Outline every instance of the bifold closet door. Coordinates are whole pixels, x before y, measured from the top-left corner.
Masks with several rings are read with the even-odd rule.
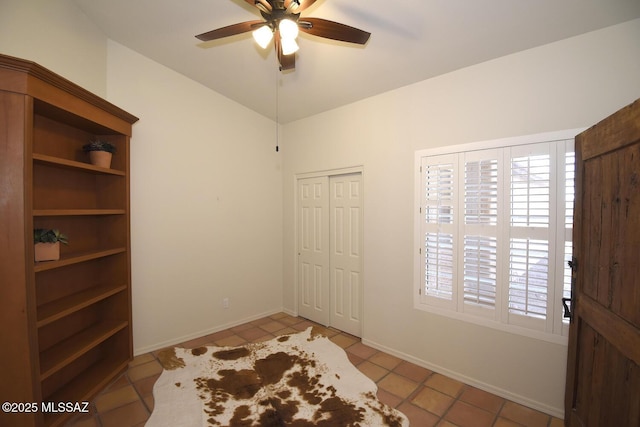
[[[329,180],[330,192],[330,268],[331,326],[356,336],[361,336],[362,301],[363,297],[362,278],[362,174],[355,174],[331,176]]]
[[[298,180],[298,212],[297,217],[298,239],[298,312],[300,316],[329,327],[330,322],[329,273],[330,250],[329,245],[329,178],[325,177],[306,178]]]
[[[327,326],[331,326],[357,336],[361,335],[363,289],[362,284],[362,174],[351,174],[298,179],[298,211],[297,215],[298,239],[298,315]]]

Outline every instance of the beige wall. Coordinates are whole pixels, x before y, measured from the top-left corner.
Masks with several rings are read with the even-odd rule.
[[[33,61],[57,73],[103,98],[106,93],[107,38],[98,27],[93,24],[72,0],[0,0],[0,53]]]
[[[295,311],[295,241],[294,174],[359,165],[364,166],[364,341],[370,344],[556,415],[562,415],[566,364],[566,346],[523,337],[413,309],[414,235],[414,154],[417,149],[590,126],[640,96],[640,19],[628,23],[505,57],[415,84],[284,126],[284,158],[284,307]]]
[[[139,353],[200,336],[258,317],[280,311],[282,306],[282,194],[281,155],[275,152],[275,123],[270,120],[115,42],[109,41],[108,99],[140,117],[135,127],[131,148],[132,272],[135,352]],[[230,309],[223,309],[221,300],[226,297],[230,299]]]

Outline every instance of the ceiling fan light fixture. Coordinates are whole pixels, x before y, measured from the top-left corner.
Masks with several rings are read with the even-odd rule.
[[[299,30],[297,23],[290,19],[286,18],[279,21],[278,27],[281,35],[283,39],[287,39],[294,40],[298,35]]]
[[[290,55],[298,51],[299,47],[295,39],[291,38],[282,38],[281,40],[282,52],[283,55]]]
[[[264,25],[259,28],[253,31],[252,35],[257,44],[263,48],[263,49],[267,47],[273,37],[273,33],[271,29],[268,25]]]
[[[249,4],[256,7],[263,19],[241,22],[216,29],[197,35],[197,39],[206,42],[249,32],[253,32],[253,37],[263,49],[273,40],[280,71],[295,70],[295,53],[299,48],[296,39],[300,30],[310,35],[354,44],[365,45],[371,34],[365,31],[339,23],[320,18],[311,17],[300,19],[300,13],[315,4],[317,0],[244,0]]]

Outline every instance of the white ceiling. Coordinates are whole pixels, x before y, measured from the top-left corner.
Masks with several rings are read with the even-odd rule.
[[[362,46],[328,40],[301,33],[295,71],[279,72],[273,46],[264,51],[256,45],[249,33],[205,43],[196,39],[194,35],[239,22],[260,19],[258,11],[244,0],[75,0],[79,7],[112,39],[272,119],[276,119],[276,83],[278,87],[278,122],[286,123],[438,75],[512,53],[584,33],[640,17],[640,0],[319,0],[301,14],[339,22],[373,33],[367,44]]]

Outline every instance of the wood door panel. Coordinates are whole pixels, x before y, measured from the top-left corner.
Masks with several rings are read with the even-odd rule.
[[[640,427],[640,101],[637,101],[576,137],[576,189],[573,236],[575,263],[572,288],[572,304],[573,314],[570,325],[565,403],[565,423],[569,426],[593,426]]]
[[[631,104],[612,115],[586,131],[579,136],[583,147],[583,159],[586,160],[640,141],[640,122],[638,119],[638,111],[640,108],[640,98]]]
[[[618,244],[614,255],[616,262],[612,277],[614,291],[612,295],[619,297],[613,301],[612,310],[640,329],[640,240],[638,233],[640,226],[640,143],[621,150],[622,158],[619,166],[621,179],[619,183],[619,194],[616,205],[618,220],[615,225]]]
[[[582,380],[576,390],[576,398],[575,411],[584,415],[582,422],[588,426],[609,426],[612,419],[639,420],[640,398],[631,391],[640,387],[640,367],[618,351],[618,349],[588,324],[584,322],[581,327],[579,340],[582,344],[592,347],[593,351],[589,352],[580,361],[578,368],[578,375]]]
[[[585,270],[581,291],[585,294],[636,326],[640,328],[640,258],[640,240],[627,230],[640,230],[640,199],[637,194],[640,190],[640,147],[636,145],[626,147],[598,158],[590,160],[584,164],[585,188],[600,189],[594,193],[589,193],[588,204],[584,221],[590,225],[586,231],[588,236],[583,245],[582,265]],[[616,177],[607,176],[606,171],[617,171]]]
[[[637,329],[601,305],[587,297],[581,297],[580,302],[580,318],[600,334],[602,335],[623,354],[629,359],[640,365],[640,336]]]
[[[600,260],[598,259],[599,251],[590,250],[593,246],[598,247],[602,247],[602,218],[607,215],[607,211],[606,204],[603,204],[603,196],[602,192],[598,192],[585,199],[585,205],[582,211],[585,224],[591,224],[585,231],[586,235],[582,258],[585,262],[581,262],[585,280],[581,284],[581,290],[586,295],[594,299],[598,300],[598,292],[597,285],[598,281]],[[602,159],[592,160],[588,169],[591,173],[585,173],[584,180],[586,188],[603,188],[603,183],[601,179],[602,175]]]

